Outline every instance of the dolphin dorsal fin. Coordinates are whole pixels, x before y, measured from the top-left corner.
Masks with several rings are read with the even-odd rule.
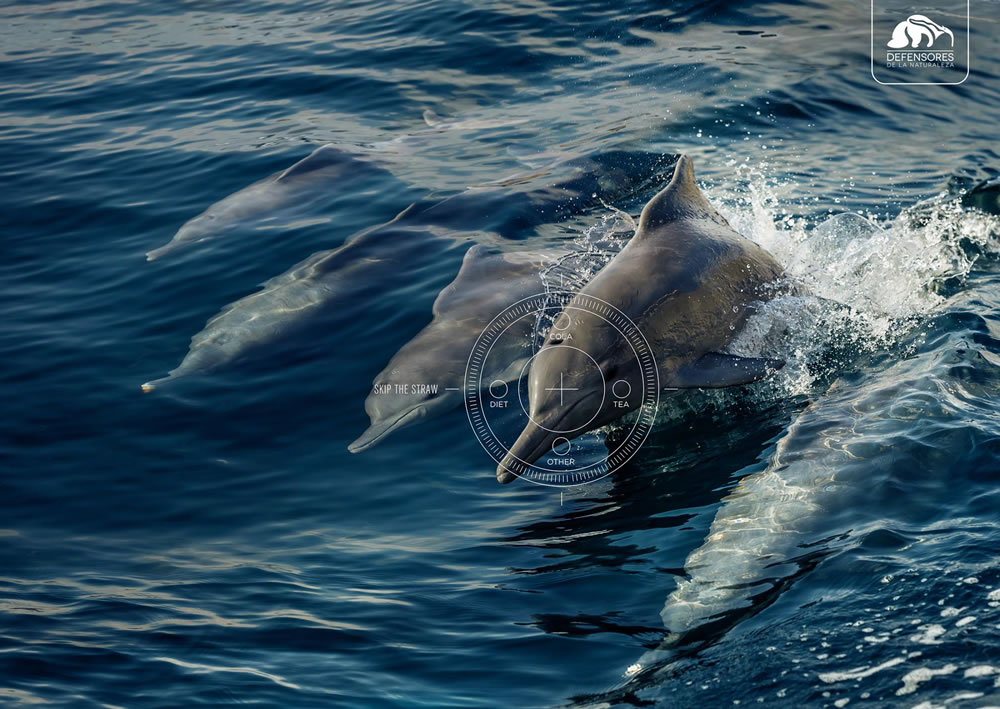
[[[345,154],[332,145],[328,144],[318,148],[309,155],[280,173],[276,179],[280,181],[310,172],[345,160]]]
[[[433,314],[438,317],[462,303],[462,289],[470,284],[481,283],[490,278],[490,265],[495,264],[501,253],[499,250],[490,248],[480,244],[476,244],[465,253],[460,269],[454,280],[445,287],[438,295],[433,304],[432,309]]]
[[[640,216],[639,231],[653,230],[662,225],[682,219],[708,219],[725,223],[723,219],[711,205],[698,188],[695,180],[692,158],[682,154],[676,165],[673,176],[669,184],[653,198],[644,208]]]

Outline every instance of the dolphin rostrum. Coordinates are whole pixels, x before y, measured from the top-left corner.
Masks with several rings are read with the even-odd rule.
[[[284,210],[306,208],[315,200],[324,197],[331,182],[343,177],[357,178],[358,174],[377,169],[370,163],[331,145],[324,145],[290,167],[240,190],[209,206],[205,211],[182,225],[170,242],[147,253],[147,261],[153,261],[179,248],[219,237],[239,227],[255,225]]]
[[[455,280],[442,290],[433,304],[433,320],[397,352],[374,381],[372,391],[364,404],[372,424],[348,449],[356,453],[375,445],[391,432],[461,406],[463,399],[463,383],[467,362],[476,340],[496,315],[509,305],[541,292],[544,287],[540,273],[545,265],[565,252],[555,250],[527,252],[503,252],[477,244],[467,251]],[[513,382],[532,353],[534,323],[521,319],[516,325],[520,329],[498,343],[506,352],[495,351],[490,361],[500,363],[499,368],[483,375],[488,382]]]
[[[751,313],[755,301],[767,300],[779,293],[783,270],[767,252],[733,230],[702,194],[696,185],[691,158],[681,155],[669,184],[644,207],[634,238],[572,299],[564,312],[588,296],[611,304],[625,314],[645,336],[656,360],[661,387],[674,388],[713,388],[745,384],[762,378],[784,365],[783,361],[732,356],[721,353]],[[553,328],[533,362],[528,377],[530,421],[496,469],[499,482],[509,482],[544,454],[559,437],[574,438],[604,425],[641,406],[642,378],[639,364],[625,340],[613,326],[581,305],[574,310],[569,331],[574,345],[561,345],[568,331]],[[621,379],[629,382],[629,408],[616,407],[611,388]]]

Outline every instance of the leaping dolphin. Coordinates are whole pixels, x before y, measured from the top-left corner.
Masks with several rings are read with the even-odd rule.
[[[777,296],[784,271],[766,251],[733,230],[702,194],[696,185],[691,158],[680,156],[670,183],[644,207],[634,238],[570,301],[566,311],[588,296],[613,305],[633,321],[648,341],[658,364],[661,385],[670,388],[713,388],[744,384],[760,379],[783,366],[783,361],[732,356],[720,353],[749,316],[754,302]],[[573,347],[561,345],[565,332],[553,328],[532,364],[528,381],[530,421],[496,469],[499,482],[509,482],[547,451],[558,437],[573,438],[618,419],[630,410],[615,406],[611,388],[619,379],[629,381],[631,411],[641,406],[642,379],[639,365],[623,337],[608,322],[579,305],[570,320]]]
[[[348,449],[356,453],[373,446],[390,433],[461,406],[463,399],[463,380],[468,359],[476,340],[494,317],[507,306],[542,291],[544,287],[540,273],[545,265],[564,253],[558,250],[505,253],[478,244],[467,251],[458,275],[439,295],[434,303],[432,321],[396,353],[374,381],[372,392],[366,399],[365,408],[371,420],[370,427]],[[487,382],[513,382],[531,355],[534,325],[526,319],[515,324],[521,329],[497,344],[508,351],[495,353],[490,362],[500,362],[500,368],[482,375]]]

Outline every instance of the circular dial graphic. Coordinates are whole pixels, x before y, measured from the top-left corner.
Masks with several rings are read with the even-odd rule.
[[[519,478],[542,485],[567,486],[584,484],[603,478],[627,462],[646,439],[656,414],[659,392],[657,367],[645,337],[625,314],[605,301],[589,296],[560,291],[532,296],[507,307],[481,333],[469,357],[464,386],[466,410],[475,435],[491,458]],[[517,437],[527,428],[534,430],[543,442],[531,455],[515,454]],[[545,397],[548,416],[533,415],[531,371],[536,370],[535,397]],[[602,442],[603,436],[592,431],[612,421],[625,433]],[[545,346],[537,348],[539,323],[549,323]],[[609,338],[619,359],[615,367],[607,364]],[[599,348],[587,331],[596,327],[603,329]]]

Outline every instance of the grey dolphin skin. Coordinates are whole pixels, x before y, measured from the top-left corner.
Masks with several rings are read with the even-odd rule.
[[[457,236],[450,232],[407,220],[409,207],[392,221],[361,233],[339,248],[314,254],[282,274],[264,283],[262,289],[230,304],[208,321],[202,331],[192,337],[189,351],[178,366],[165,377],[141,384],[142,391],[149,392],[181,377],[211,373],[290,337],[323,315],[334,315],[339,306],[345,316],[351,312],[361,315],[363,304],[376,297],[382,284],[393,275],[437,257],[455,243],[445,236]]]
[[[616,150],[566,161],[518,180],[510,180],[458,194],[438,202],[412,204],[391,222],[361,232],[336,249],[318,252],[263,285],[262,289],[228,305],[192,338],[187,356],[168,376],[141,385],[146,393],[185,376],[209,374],[288,338],[317,317],[338,311],[362,314],[366,303],[383,293],[387,283],[400,283],[405,277],[453,248],[459,240],[502,241],[506,238],[522,238],[540,224],[556,221],[598,206],[601,199],[612,202],[640,188],[665,165],[661,155]]]
[[[222,236],[236,228],[255,224],[285,209],[307,206],[312,200],[322,196],[334,181],[346,176],[353,177],[362,169],[372,167],[357,156],[330,145],[324,145],[290,167],[236,192],[213,204],[202,213],[183,224],[169,243],[147,253],[147,261],[153,261],[184,247]]]
[[[390,433],[461,406],[463,401],[463,380],[468,359],[476,340],[494,317],[510,304],[541,292],[544,287],[539,272],[564,251],[502,252],[477,244],[466,252],[460,271],[454,281],[441,291],[434,304],[432,322],[400,349],[374,381],[372,392],[366,399],[365,407],[372,424],[348,449],[355,453],[370,448]],[[499,343],[509,351],[497,352],[491,361],[504,363],[503,368],[483,374],[486,381],[514,381],[532,353],[533,323],[519,320],[521,330]]]
[[[752,304],[780,294],[776,284],[783,276],[782,269],[768,253],[733,230],[702,194],[696,185],[691,158],[680,156],[671,182],[644,207],[635,237],[566,305],[569,309],[587,295],[619,308],[643,332],[657,361],[661,385],[670,388],[713,388],[745,384],[762,378],[784,365],[782,361],[736,357],[720,353],[752,311]],[[549,449],[558,436],[573,438],[620,418],[627,410],[613,406],[612,385],[623,378],[631,386],[631,411],[641,406],[642,381],[638,363],[618,331],[599,316],[575,309],[571,320],[572,347],[561,345],[563,334],[553,328],[532,364],[528,384],[531,419],[496,470],[499,482],[510,482]]]

